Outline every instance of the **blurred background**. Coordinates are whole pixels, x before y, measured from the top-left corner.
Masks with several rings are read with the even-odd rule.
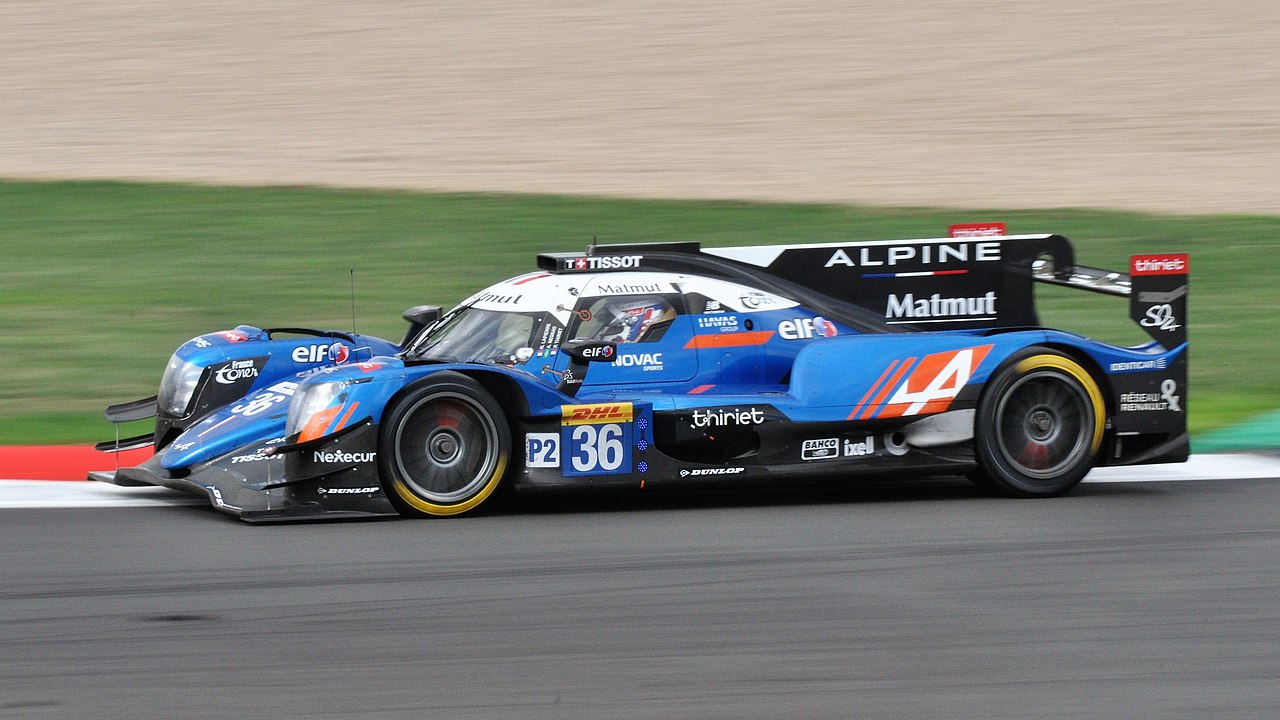
[[[1060,232],[1073,237],[1083,263],[1122,269],[1132,252],[1190,251],[1193,258],[1191,427],[1200,433],[1280,407],[1280,381],[1266,371],[1280,351],[1273,325],[1280,298],[1272,276],[1280,240],[1280,4],[1257,0],[1130,2],[863,1],[733,2],[372,2],[209,0],[0,2],[0,254],[0,442],[84,441],[111,430],[98,413],[106,404],[151,394],[172,348],[196,334],[247,323],[351,329],[399,338],[401,309],[421,303],[451,304],[477,288],[529,268],[537,251],[578,249],[587,243],[693,239],[723,245],[937,236],[954,222],[1006,221],[1011,232]],[[1072,295],[1043,304],[1046,322],[1116,342],[1141,341],[1119,304],[1098,308]]]
[[[10,0],[0,5],[0,176],[34,178],[102,177],[345,186],[972,207],[1108,207],[1190,213],[1210,211],[1280,213],[1275,168],[1280,166],[1280,5],[1266,0],[1048,1],[941,0],[922,2],[824,0],[707,2],[601,0],[518,3],[471,0],[343,2],[308,0],[183,2],[147,0],[37,2]]]

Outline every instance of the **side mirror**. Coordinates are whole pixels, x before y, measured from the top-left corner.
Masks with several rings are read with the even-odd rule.
[[[572,397],[579,390],[584,379],[589,362],[614,362],[617,357],[617,343],[612,341],[585,339],[577,339],[564,342],[560,347],[560,351],[569,356],[571,360],[569,367],[564,373],[557,387],[558,390]]]
[[[441,314],[441,306],[425,305],[410,307],[402,313],[402,317],[410,323],[410,327],[400,344],[402,348],[407,346],[412,339],[425,328],[437,321]]]

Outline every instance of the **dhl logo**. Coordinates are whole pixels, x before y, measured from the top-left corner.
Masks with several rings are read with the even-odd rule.
[[[613,403],[578,405],[561,405],[562,426],[601,424],[619,422],[631,422],[634,416],[632,402]]]
[[[888,418],[931,414],[945,411],[964,387],[993,346],[985,345],[966,349],[936,353],[919,358],[913,357],[892,361],[851,412],[848,419]]]

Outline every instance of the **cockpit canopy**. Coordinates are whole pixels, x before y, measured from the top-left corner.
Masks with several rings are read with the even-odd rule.
[[[693,275],[651,272],[559,275],[532,272],[489,287],[467,299],[417,336],[405,351],[406,358],[421,360],[518,364],[548,354],[566,340],[582,338],[613,341],[622,344],[657,342],[678,317],[685,314],[751,313],[795,307],[797,302],[736,283]]]

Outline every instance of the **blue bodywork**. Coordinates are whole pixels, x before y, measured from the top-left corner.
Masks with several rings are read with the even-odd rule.
[[[694,481],[754,478],[782,482],[791,477],[894,472],[965,472],[973,467],[974,415],[985,385],[1009,360],[1028,348],[1048,348],[1074,359],[1094,377],[1106,401],[1107,427],[1098,465],[1185,459],[1186,340],[1122,348],[1058,330],[1004,324],[893,327],[878,317],[864,322],[865,308],[843,313],[782,285],[756,289],[757,275],[722,273],[715,284],[685,268],[663,269],[661,252],[652,252],[655,273],[668,272],[672,289],[665,290],[681,310],[653,340],[618,343],[616,357],[577,368],[581,385],[564,384],[576,371],[562,341],[589,323],[588,298],[594,286],[605,273],[575,275],[562,269],[592,254],[555,257],[548,272],[511,279],[464,303],[458,310],[525,302],[536,289],[557,300],[535,318],[529,346],[499,359],[452,361],[418,352],[452,314],[403,345],[366,336],[312,330],[301,336],[247,326],[194,338],[176,351],[174,362],[201,369],[201,380],[182,413],[159,413],[156,457],[142,466],[118,472],[112,481],[162,484],[208,494],[214,505],[250,521],[393,514],[378,457],[388,451],[380,427],[401,396],[442,372],[470,377],[500,402],[511,429],[513,461],[505,479],[518,487],[615,484],[648,487]],[[611,252],[628,258],[634,247]],[[649,290],[619,296],[651,297]],[[634,288],[649,288],[637,274]]]

